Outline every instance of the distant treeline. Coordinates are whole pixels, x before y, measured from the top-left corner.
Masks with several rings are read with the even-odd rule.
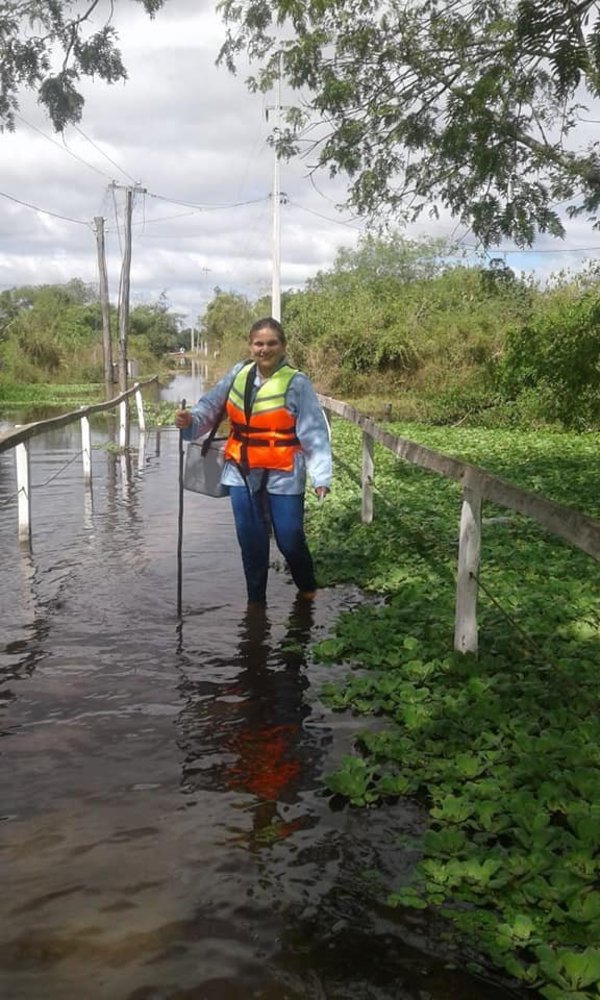
[[[555,426],[582,430],[600,428],[600,270],[589,267],[577,275],[562,272],[541,288],[530,278],[517,275],[499,258],[475,267],[459,263],[450,246],[435,240],[409,241],[396,234],[383,239],[365,236],[355,250],[339,250],[333,267],[307,282],[303,290],[282,295],[282,318],[288,336],[290,360],[311,375],[323,392],[362,403],[376,414],[384,401],[391,404],[394,417],[440,423],[467,422],[500,426]],[[268,300],[254,301],[217,289],[201,320],[202,335],[227,358],[239,357],[240,346],[253,319],[268,312]]]
[[[376,416],[386,403],[395,418],[437,423],[466,423],[502,426],[554,426],[580,430],[600,428],[600,269],[589,266],[579,274],[561,273],[542,288],[531,279],[516,275],[501,259],[486,261],[478,267],[463,265],[452,247],[439,240],[410,241],[394,233],[383,238],[364,236],[355,250],[340,249],[331,270],[320,272],[301,290],[282,294],[282,319],[288,336],[290,361],[310,374],[321,391],[358,403]],[[64,285],[31,286],[0,292],[0,392],[14,384],[102,382],[102,345],[100,309],[96,289],[76,279]],[[241,357],[251,322],[270,313],[269,297],[254,299],[218,288],[198,322],[197,337],[209,343],[210,353],[219,350],[221,365]],[[189,343],[190,333],[162,295],[156,303],[134,306],[130,311],[129,355],[137,360],[140,374],[155,372],[165,354]],[[116,335],[116,311],[110,317]]]
[[[15,385],[47,383],[68,384],[101,382],[103,378],[102,327],[100,306],[96,289],[77,278],[63,285],[24,286],[0,292],[0,389]],[[137,359],[141,371],[156,371],[158,358],[189,342],[189,332],[182,329],[181,317],[171,311],[165,297],[161,296],[156,303],[132,306],[129,319],[129,356]],[[111,326],[114,340],[117,332],[117,309],[111,308]],[[115,344],[113,359],[117,359]]]

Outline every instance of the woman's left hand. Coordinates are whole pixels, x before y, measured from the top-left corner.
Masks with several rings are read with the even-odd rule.
[[[330,492],[329,488],[325,486],[320,486],[315,488],[315,494],[320,500],[324,500],[325,496]]]

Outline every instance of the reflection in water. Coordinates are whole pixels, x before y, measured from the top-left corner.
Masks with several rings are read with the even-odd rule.
[[[0,670],[0,681],[5,679],[20,680],[33,673],[38,664],[49,655],[46,644],[50,629],[49,620],[50,614],[60,608],[61,602],[62,584],[60,579],[51,599],[42,597],[38,568],[34,557],[29,549],[19,544],[15,550],[13,567],[16,571],[17,590],[14,596],[18,603],[21,619],[18,632],[23,634],[22,638],[8,640],[8,628],[13,634],[17,632],[11,617],[5,617],[3,623],[4,628],[0,628],[0,654],[5,653],[7,660],[6,666]],[[4,689],[0,692],[0,700],[12,698],[12,691]],[[6,637],[4,646],[2,643],[3,633]]]
[[[85,530],[89,531],[93,530],[93,492],[91,480],[86,486],[84,490],[83,505],[83,525]]]
[[[122,451],[119,457],[119,462],[121,474],[121,487],[124,501],[128,510],[132,506],[127,502],[130,500],[131,480],[131,457],[129,451]]]
[[[137,465],[138,471],[143,471],[145,464],[146,438],[146,433],[140,430],[138,438],[138,460]]]
[[[220,683],[191,680],[185,676],[186,656],[181,654],[183,679],[180,687],[187,702],[179,720],[180,745],[186,754],[183,769],[183,788],[189,794],[201,788],[225,788],[247,795],[243,811],[252,817],[252,827],[242,833],[236,830],[234,838],[256,848],[283,838],[313,820],[296,815],[289,823],[283,813],[286,806],[297,801],[302,788],[313,787],[319,754],[303,725],[311,710],[302,697],[309,683],[303,668],[313,620],[313,603],[296,598],[283,639],[276,645],[272,640],[268,610],[260,607],[249,609],[240,622],[236,652],[231,663],[236,672],[232,678]],[[221,735],[218,752],[207,744],[216,728]],[[207,755],[212,753],[211,766],[207,767]]]
[[[204,382],[206,375],[206,366],[200,365],[192,369],[191,373],[186,372],[178,374],[174,377],[168,385],[161,387],[160,394],[161,400],[173,403],[179,403],[182,398],[185,398],[188,405],[193,405],[202,394],[204,387]]]

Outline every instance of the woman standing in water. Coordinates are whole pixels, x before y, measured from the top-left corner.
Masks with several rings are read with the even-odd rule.
[[[174,421],[186,440],[193,440],[210,430],[225,405],[230,428],[225,450],[226,460],[221,481],[230,494],[237,536],[240,545],[249,603],[265,605],[269,560],[269,519],[279,549],[288,564],[292,577],[302,598],[313,599],[317,588],[312,560],[304,533],[304,496],[307,472],[317,496],[322,500],[330,489],[332,466],[328,425],[309,378],[288,364],[285,357],[286,341],[282,325],[270,317],[255,322],[249,333],[250,359],[237,364],[189,410],[179,410]]]

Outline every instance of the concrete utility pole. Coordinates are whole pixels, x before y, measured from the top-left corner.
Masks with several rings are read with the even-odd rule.
[[[281,291],[280,287],[281,273],[281,236],[280,205],[286,201],[286,197],[280,190],[280,160],[276,144],[280,134],[281,116],[281,91],[282,57],[280,52],[279,59],[279,71],[276,86],[276,104],[267,107],[266,116],[268,121],[269,110],[275,111],[274,146],[273,190],[272,192],[273,212],[272,261],[272,280],[271,311],[272,317],[278,321],[281,321]]]
[[[106,262],[104,232],[104,217],[94,217],[97,246],[99,281],[99,292],[102,320],[103,352],[103,362],[105,393],[106,399],[111,399],[113,387],[112,348],[111,339],[108,282]]]
[[[280,186],[279,155],[276,146],[274,146],[274,166],[272,199],[273,197],[273,252],[272,275],[272,317],[280,322],[281,316],[280,281],[281,259],[280,198]],[[276,142],[279,137],[280,129],[280,115],[281,111],[280,100],[280,75],[278,76],[276,91],[276,125],[274,131]]]
[[[192,325],[191,334],[191,349],[192,353],[200,350],[200,330],[196,331]],[[201,272],[205,274],[209,273],[212,269],[205,266],[200,268]],[[195,336],[196,332],[198,335],[197,340]]]

